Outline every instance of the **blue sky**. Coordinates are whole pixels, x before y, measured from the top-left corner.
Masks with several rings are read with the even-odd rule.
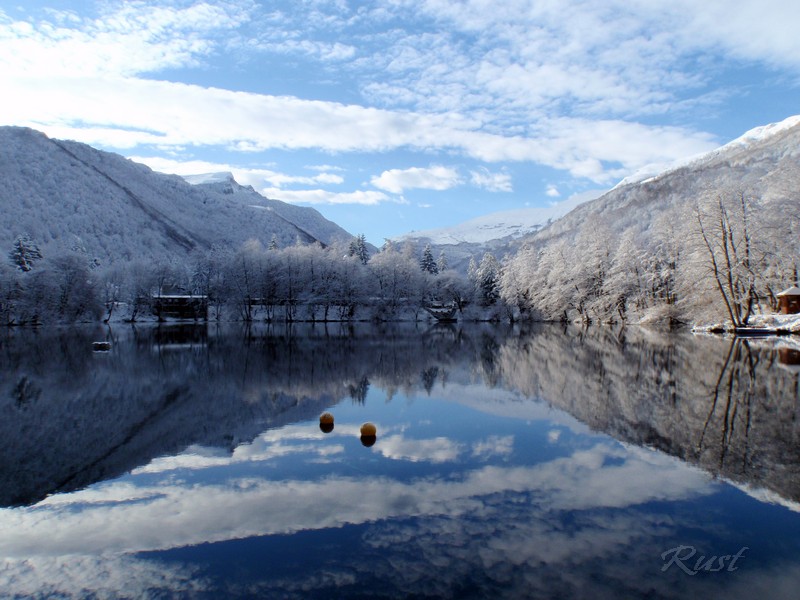
[[[373,244],[410,231],[452,225],[489,212],[547,205],[586,190],[607,188],[637,171],[707,151],[753,128],[799,113],[800,53],[800,4],[779,0],[605,0],[461,0],[382,0],[200,1],[192,0],[43,2],[0,2],[0,124],[27,125],[59,138],[74,139],[130,157],[160,171],[183,174],[226,171],[270,197],[314,207],[353,233],[365,233]]]

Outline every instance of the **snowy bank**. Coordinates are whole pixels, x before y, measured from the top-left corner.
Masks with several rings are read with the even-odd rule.
[[[752,316],[747,327],[735,327],[729,323],[718,323],[693,327],[692,331],[698,333],[731,333],[739,335],[756,334],[777,335],[800,334],[800,314],[788,314],[772,313],[770,314],[757,314]]]

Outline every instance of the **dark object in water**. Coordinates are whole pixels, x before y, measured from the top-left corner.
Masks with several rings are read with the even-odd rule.
[[[92,342],[92,347],[94,352],[107,352],[111,350],[111,342],[105,341]]]

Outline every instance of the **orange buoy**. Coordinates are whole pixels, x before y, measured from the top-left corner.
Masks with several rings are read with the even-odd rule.
[[[332,414],[328,412],[326,412],[320,415],[319,422],[319,426],[321,431],[325,433],[330,433],[334,428],[334,418]]]
[[[376,440],[376,434],[377,430],[375,425],[369,422],[362,424],[360,431],[360,438],[361,442],[365,447],[369,447],[375,444]]]

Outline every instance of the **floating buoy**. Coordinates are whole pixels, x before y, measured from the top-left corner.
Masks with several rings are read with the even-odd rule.
[[[325,433],[330,433],[334,428],[334,418],[332,414],[328,412],[326,412],[320,415],[319,422],[319,426],[321,430]]]
[[[369,422],[362,424],[360,431],[360,438],[361,442],[365,447],[369,447],[375,444],[377,438],[376,437],[377,430],[375,425]]]

